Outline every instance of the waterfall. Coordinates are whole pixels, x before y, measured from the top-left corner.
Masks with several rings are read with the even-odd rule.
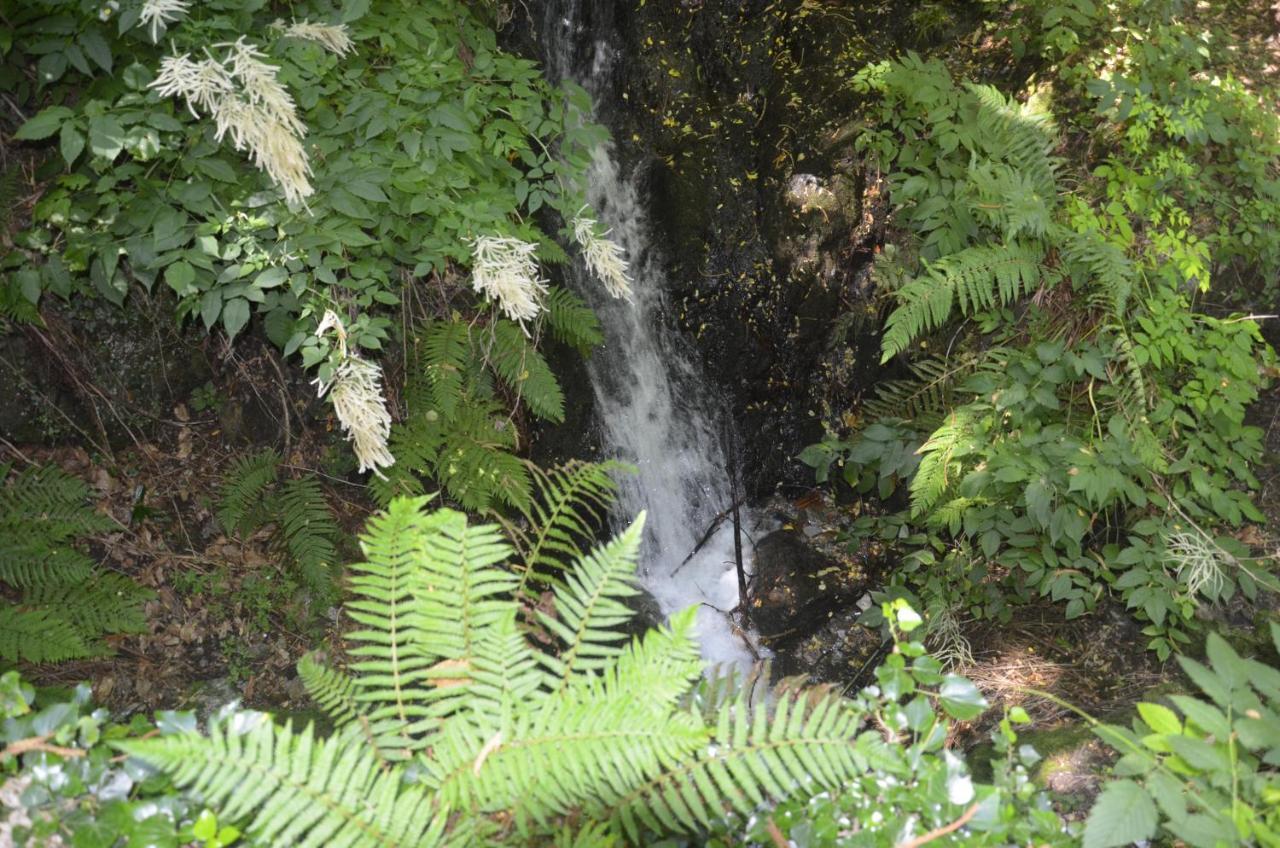
[[[726,439],[733,438],[716,395],[707,384],[693,352],[674,327],[666,299],[666,281],[662,261],[652,243],[645,210],[632,174],[625,173],[611,144],[596,152],[589,177],[588,202],[629,258],[633,282],[633,303],[612,299],[579,265],[572,273],[576,289],[591,303],[602,323],[606,343],[589,358],[588,366],[605,454],[636,466],[637,474],[621,476],[615,519],[624,524],[641,511],[647,512],[646,535],[640,570],[642,581],[666,614],[699,604],[698,631],[704,657],[715,662],[751,662],[754,658],[728,612],[739,604],[732,521],[723,519],[711,539],[702,540],[705,533],[732,504]],[[585,32],[579,0],[549,4],[543,32],[548,73],[555,78],[572,78],[600,102],[616,59],[615,51],[600,32]],[[575,44],[584,47],[582,59],[575,61]]]

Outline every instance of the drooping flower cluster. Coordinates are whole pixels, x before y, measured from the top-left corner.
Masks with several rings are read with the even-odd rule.
[[[187,13],[191,0],[145,0],[140,11],[139,23],[148,27],[152,42],[158,42],[160,25],[166,26]]]
[[[632,295],[632,280],[628,272],[628,263],[623,257],[623,250],[621,246],[607,237],[609,230],[599,235],[596,220],[580,215],[571,222],[575,238],[582,250],[588,270],[602,282],[609,293],[616,298],[630,300]]]
[[[326,311],[315,335],[321,336],[330,329],[336,330],[341,360],[327,384],[319,379],[312,382],[318,389],[318,396],[323,397],[327,394],[346,437],[353,445],[353,450],[358,460],[360,473],[371,469],[379,478],[386,479],[380,469],[394,465],[395,459],[387,446],[392,422],[381,388],[382,372],[380,366],[347,351],[346,331],[339,317],[332,311]]]
[[[214,46],[227,52],[218,59],[206,48],[206,58],[195,62],[188,54],[167,57],[161,61],[159,73],[150,86],[163,96],[181,96],[194,117],[206,113],[213,117],[218,141],[229,135],[235,150],[249,152],[252,160],[282,191],[289,203],[303,203],[314,191],[309,179],[312,170],[301,141],[307,130],[298,115],[294,99],[277,78],[278,68],[265,61],[265,55],[242,36],[237,42]],[[345,50],[352,49],[344,28],[309,25],[314,28],[339,31]]]
[[[475,290],[496,303],[500,309],[512,319],[521,323],[536,317],[542,307],[541,299],[547,290],[547,280],[539,278],[537,261],[535,257],[536,245],[513,237],[481,236],[473,241],[472,285]]]
[[[354,44],[345,25],[329,25],[313,23],[304,19],[287,25],[282,21],[277,21],[273,26],[282,31],[285,36],[315,42],[331,52],[341,57],[354,50]]]

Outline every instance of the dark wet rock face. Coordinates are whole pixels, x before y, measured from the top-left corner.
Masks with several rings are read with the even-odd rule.
[[[802,638],[824,624],[830,613],[854,604],[866,590],[866,576],[859,564],[842,560],[817,545],[800,530],[782,529],[769,534],[757,544],[753,585],[752,622],[766,647],[775,648]]]

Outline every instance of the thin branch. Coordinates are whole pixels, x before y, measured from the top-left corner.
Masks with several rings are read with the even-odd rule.
[[[980,805],[974,802],[959,818],[949,824],[930,831],[917,838],[897,844],[897,848],[917,848],[930,842],[947,835],[961,828],[976,815]]]

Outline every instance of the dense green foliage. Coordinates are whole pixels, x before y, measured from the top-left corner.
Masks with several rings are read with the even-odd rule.
[[[593,845],[648,841],[647,833],[707,833],[751,816],[769,803],[822,791],[864,792],[851,783],[865,773],[905,788],[898,802],[941,822],[978,796],[959,759],[940,751],[947,736],[947,716],[968,720],[986,707],[972,683],[944,673],[918,644],[902,645],[880,672],[881,686],[849,701],[830,690],[784,685],[765,698],[756,677],[714,676],[705,680],[693,631],[695,608],[676,615],[665,625],[631,641],[617,629],[635,614],[624,603],[631,596],[642,522],[580,559],[554,592],[554,608],[535,614],[551,648],[541,648],[517,627],[516,577],[501,565],[513,553],[496,526],[474,525],[450,510],[427,511],[421,499],[398,499],[372,522],[362,544],[367,561],[353,565],[349,675],[306,659],[300,669],[304,680],[339,727],[331,737],[273,724],[260,714],[235,713],[210,726],[208,738],[191,732],[142,741],[119,741],[117,747],[158,765],[265,843],[304,845],[398,845],[539,843],[553,838]],[[1010,796],[986,787],[969,826],[980,832],[1056,833],[1057,817],[1047,811],[1025,820],[1022,805],[1033,800],[1029,788]],[[915,817],[893,823],[893,835],[905,836],[922,826]],[[900,604],[894,618],[913,628],[920,619]],[[886,732],[868,728],[874,718]]]
[[[1234,85],[1202,85],[1203,57],[1183,24],[1157,25],[1155,41],[1107,65],[1068,52],[1059,84],[1077,86],[1087,109],[1063,92],[1041,92],[1022,105],[989,86],[955,83],[942,63],[911,57],[865,68],[855,82],[877,99],[876,129],[861,136],[860,146],[889,173],[899,236],[876,267],[880,286],[894,298],[882,340],[885,361],[910,355],[912,378],[887,382],[852,438],[832,437],[804,453],[823,479],[838,461],[850,486],[885,497],[905,485],[910,508],[885,519],[863,519],[860,531],[899,543],[906,558],[899,585],[923,596],[934,611],[959,610],[977,617],[1005,616],[1010,602],[1044,595],[1065,603],[1068,618],[1087,612],[1108,592],[1120,598],[1145,622],[1150,646],[1163,656],[1187,642],[1197,606],[1275,585],[1262,564],[1228,533],[1246,520],[1262,521],[1247,492],[1259,484],[1250,469],[1261,457],[1261,431],[1243,421],[1273,358],[1252,318],[1205,310],[1200,294],[1243,263],[1267,280],[1279,269],[1268,232],[1280,198],[1273,173],[1277,119]],[[1047,108],[1115,154],[1098,166],[1058,155],[1062,139]],[[1248,175],[1219,181],[1202,176],[1205,170]],[[1107,27],[1111,20],[1098,6],[1091,25]]]
[[[590,101],[578,87],[550,87],[534,63],[499,50],[488,10],[482,4],[370,2],[292,5],[294,19],[348,26],[354,49],[342,56],[290,33],[263,5],[219,0],[192,9],[152,35],[132,3],[114,16],[110,4],[46,2],[23,4],[10,16],[1,75],[20,101],[38,110],[14,135],[46,151],[36,173],[45,188],[3,265],[2,314],[33,321],[42,298],[100,296],[122,306],[135,286],[151,291],[161,282],[177,297],[177,315],[236,338],[256,316],[265,336],[328,383],[347,354],[409,351],[404,373],[411,387],[392,451],[405,457],[385,495],[421,492],[420,474],[433,478],[466,508],[529,504],[531,478],[512,454],[521,449],[519,428],[501,424],[525,408],[538,419],[563,419],[561,388],[537,347],[546,336],[585,352],[601,341],[596,319],[578,296],[555,287],[545,294],[539,319],[525,328],[505,319],[464,280],[475,238],[485,236],[514,237],[536,245],[540,262],[561,262],[567,254],[536,220],[567,222],[583,210],[581,179],[603,130],[589,122]],[[302,202],[285,203],[280,184],[252,166],[221,132],[203,108],[161,95],[153,88],[163,57],[184,53],[232,62],[246,44],[296,105],[313,192]],[[343,320],[343,345],[313,331],[327,309]],[[428,373],[429,395],[411,388]]]
[[[141,605],[154,595],[123,575],[100,568],[76,546],[83,536],[114,527],[114,521],[88,507],[89,491],[83,482],[54,467],[36,468],[14,474],[10,465],[0,465],[0,585],[8,596],[0,607],[0,661],[40,663],[102,655],[111,652],[103,637],[111,634],[145,632],[146,624]]]
[[[1209,666],[1185,657],[1178,657],[1183,670],[1208,699],[1176,694],[1169,699],[1182,715],[1159,703],[1139,703],[1132,728],[1096,723],[1093,732],[1123,755],[1112,771],[1114,777],[1101,794],[1084,831],[1084,848],[1109,848],[1164,836],[1194,848],[1213,848],[1220,845],[1280,846],[1280,670],[1240,655],[1216,634],[1209,634],[1206,647]],[[1280,625],[1270,625],[1275,648],[1280,651]]]

